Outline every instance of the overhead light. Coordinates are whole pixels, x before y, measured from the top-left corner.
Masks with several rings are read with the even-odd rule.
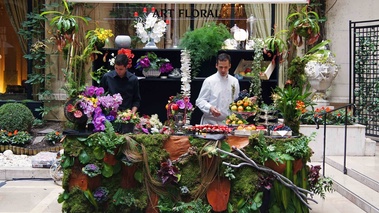
[[[215,3],[223,4],[226,1],[216,0],[142,0],[144,1],[138,0],[66,0],[69,2],[93,3],[149,3],[156,4],[154,3],[160,4],[175,3],[179,4],[183,3],[194,4]],[[308,4],[310,0],[228,0],[227,3],[238,4],[236,3],[245,4],[268,3],[275,4]]]

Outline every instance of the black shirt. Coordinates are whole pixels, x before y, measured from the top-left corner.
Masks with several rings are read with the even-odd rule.
[[[105,73],[101,80],[100,86],[104,88],[105,92],[107,92],[112,95],[118,93],[120,93],[123,99],[123,101],[118,110],[132,109],[133,106],[139,108],[141,99],[140,95],[138,78],[133,74],[127,71],[125,76],[122,79],[118,76],[115,70]]]

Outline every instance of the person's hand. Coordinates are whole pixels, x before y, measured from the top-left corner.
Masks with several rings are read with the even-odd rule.
[[[217,108],[212,106],[210,109],[210,113],[215,117],[218,117],[222,114],[221,113]]]

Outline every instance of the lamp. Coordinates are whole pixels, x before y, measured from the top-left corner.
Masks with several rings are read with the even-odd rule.
[[[241,29],[237,29],[234,33],[234,39],[237,41],[238,45],[237,44],[237,49],[244,49],[244,45],[247,38],[248,38],[248,34],[245,30]]]

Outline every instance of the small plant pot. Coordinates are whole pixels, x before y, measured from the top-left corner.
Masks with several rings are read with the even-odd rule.
[[[283,174],[286,168],[286,164],[284,163],[282,164],[278,162],[279,163],[277,163],[272,160],[268,160],[263,164],[267,167],[279,173],[279,174]]]

